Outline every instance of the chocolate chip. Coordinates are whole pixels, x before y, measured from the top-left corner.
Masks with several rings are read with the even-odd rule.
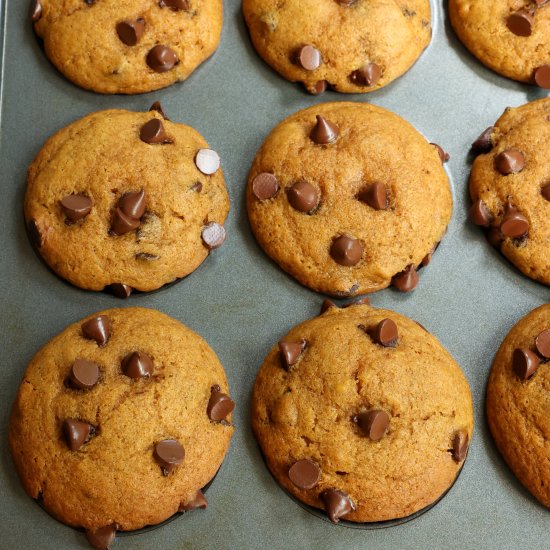
[[[516,348],[513,353],[513,357],[512,361],[514,373],[522,380],[528,380],[538,369],[540,362],[539,357],[532,351],[526,348]]]
[[[146,59],[148,66],[157,73],[163,73],[170,70],[179,63],[178,57],[174,51],[165,45],[155,45],[149,52]]]
[[[197,153],[195,159],[195,163],[199,171],[206,175],[212,175],[219,169],[220,165],[220,158],[218,154],[214,151],[210,149],[200,149]]]
[[[202,228],[201,237],[203,242],[206,247],[210,250],[216,249],[220,247],[225,242],[226,238],[226,233],[225,229],[222,225],[215,222],[210,222]]]
[[[343,306],[343,308],[346,308],[361,305],[370,305],[370,301],[369,298],[368,298],[364,296],[364,297],[359,298]]]
[[[354,266],[358,264],[362,257],[364,248],[362,243],[356,239],[342,235],[333,240],[330,250],[330,254],[334,261],[343,266]]]
[[[67,444],[71,451],[77,451],[94,435],[95,429],[91,424],[75,419],[65,419],[63,426],[63,431]]]
[[[111,524],[100,528],[94,531],[86,530],[86,537],[91,546],[96,550],[108,550],[111,546],[115,539],[117,528],[118,526],[115,524]]]
[[[158,5],[162,8],[167,7],[175,11],[184,10],[189,10],[189,0],[160,0]]]
[[[35,23],[36,22],[42,17],[43,11],[41,0],[34,0],[31,4],[30,15],[31,21]]]
[[[364,189],[357,195],[358,200],[367,204],[372,208],[376,210],[386,210],[388,207],[388,193],[385,185],[379,182],[375,182]]]
[[[533,13],[525,9],[521,9],[509,15],[506,21],[506,25],[511,32],[518,36],[527,37],[531,35],[534,22]]]
[[[125,284],[119,283],[113,283],[109,286],[111,291],[116,297],[124,299],[129,298],[133,290],[131,286]]]
[[[297,363],[307,346],[307,341],[303,339],[298,341],[279,341],[278,345],[281,359],[283,366],[287,371],[289,368]]]
[[[419,281],[419,277],[415,266],[411,264],[405,268],[405,270],[393,276],[391,285],[402,292],[409,292],[413,290],[417,287]]]
[[[142,352],[134,352],[129,354],[123,359],[121,364],[123,373],[127,376],[133,379],[144,378],[148,378],[153,374],[154,368],[153,360],[146,354]]]
[[[135,257],[137,260],[154,261],[158,260],[160,257],[157,255],[144,252],[140,252],[135,254]]]
[[[500,230],[505,237],[518,238],[525,236],[529,231],[529,223],[526,217],[519,212],[515,207],[508,206],[500,226]]]
[[[488,227],[492,220],[492,216],[488,208],[482,199],[477,199],[474,203],[469,212],[469,217],[470,221],[476,225],[484,227]]]
[[[206,498],[200,489],[193,498],[193,499],[185,503],[181,503],[178,509],[178,512],[185,512],[197,509],[206,509],[208,505]]]
[[[325,80],[321,80],[312,85],[304,83],[304,84],[306,91],[312,95],[319,95],[324,93],[327,89],[329,85],[327,81]]]
[[[88,320],[81,325],[82,333],[85,339],[93,340],[101,347],[107,343],[111,335],[112,325],[110,319],[105,315],[100,315]]]
[[[499,227],[491,227],[487,234],[487,238],[490,244],[495,248],[499,248],[504,240],[504,236],[501,231]]]
[[[151,106],[149,110],[150,112],[155,111],[159,113],[165,120],[169,120],[169,119],[166,115],[159,101],[155,101]]]
[[[335,0],[336,2],[342,6],[347,7],[349,7],[358,1],[356,0]]]
[[[382,74],[381,68],[375,63],[368,63],[359,69],[352,72],[350,76],[350,79],[352,83],[358,86],[374,86],[379,81]]]
[[[550,183],[546,183],[542,186],[541,190],[541,194],[546,200],[550,202]]]
[[[390,319],[384,319],[377,324],[370,332],[372,339],[377,343],[385,347],[395,347],[399,336],[396,323]]]
[[[446,163],[450,158],[450,156],[446,151],[445,152],[441,146],[435,143],[430,143],[431,145],[435,147],[442,163]]]
[[[78,194],[73,194],[65,197],[60,201],[61,207],[68,221],[73,222],[73,223],[85,217],[90,213],[92,206],[92,200],[86,196]]]
[[[147,144],[164,144],[173,143],[173,141],[167,134],[161,119],[153,118],[143,125],[140,130],[140,139]]]
[[[178,441],[171,439],[167,439],[156,444],[154,451],[154,457],[156,461],[160,466],[165,476],[169,475],[175,468],[183,462],[185,455],[184,447]]]
[[[539,67],[535,69],[534,76],[535,83],[541,88],[546,89],[550,89],[550,64],[546,64]]]
[[[234,410],[235,404],[233,400],[226,394],[222,393],[219,386],[216,385],[211,388],[211,394],[207,408],[207,412],[208,416],[211,420],[219,422],[223,420]]]
[[[535,346],[538,353],[543,357],[550,360],[550,329],[548,329],[543,331],[536,337],[535,342]]]
[[[143,189],[138,192],[130,192],[123,195],[118,202],[118,207],[125,215],[138,220],[142,217],[145,212],[146,205],[145,196],[145,190]]]
[[[314,46],[310,45],[306,45],[301,47],[297,53],[297,61],[300,66],[304,69],[310,71],[316,70],[320,66],[322,61],[320,52]]]
[[[452,443],[452,451],[451,449],[452,458],[458,463],[462,462],[466,457],[468,449],[469,441],[469,437],[466,431],[461,430],[455,433]]]
[[[279,189],[279,183],[277,179],[273,174],[264,172],[257,175],[252,182],[252,191],[258,200],[266,200],[275,196]]]
[[[28,232],[32,242],[37,248],[41,248],[44,243],[44,238],[39,226],[35,219],[30,219],[27,224]]]
[[[123,235],[127,233],[135,230],[139,227],[141,222],[139,218],[134,218],[126,215],[121,209],[117,207],[113,214],[111,225],[111,232],[119,236]]]
[[[334,308],[338,308],[337,304],[335,304],[332,300],[326,299],[322,302],[321,309],[321,314],[325,313],[328,309]]]
[[[478,137],[474,142],[471,147],[472,151],[476,154],[486,153],[490,151],[493,147],[492,138],[492,134],[494,131],[494,127],[492,126],[488,128],[481,134]]]
[[[340,518],[355,510],[356,506],[351,499],[348,494],[343,491],[335,489],[329,489],[322,492],[320,496],[325,508],[325,510],[331,522],[338,523]]]
[[[83,359],[77,358],[72,365],[69,377],[71,385],[75,388],[85,390],[93,388],[98,383],[100,372],[97,363]]]
[[[191,190],[196,192],[199,193],[202,191],[203,186],[201,182],[200,181],[196,181],[190,188]]]
[[[353,419],[364,434],[374,441],[378,441],[383,438],[389,428],[390,420],[388,413],[382,410],[372,410],[358,413]]]
[[[317,208],[319,201],[319,192],[314,186],[307,182],[303,181],[299,181],[292,185],[287,191],[287,197],[290,204],[293,208],[301,212],[310,213]]]
[[[321,144],[323,145],[333,143],[339,137],[339,129],[337,125],[327,120],[321,115],[316,116],[317,121],[310,134],[310,139],[317,144]]]
[[[145,21],[141,17],[133,21],[127,21],[119,22],[116,26],[116,31],[120,40],[126,45],[131,46],[135,46],[141,38],[145,29]]]
[[[311,489],[317,485],[319,481],[321,472],[320,468],[318,464],[308,459],[301,459],[293,464],[289,469],[288,474],[291,481],[298,487],[302,489]]]
[[[439,243],[437,243],[432,249],[422,260],[418,269],[428,266],[431,262],[433,255],[435,251],[439,245]]]
[[[520,172],[524,169],[525,163],[525,159],[524,155],[521,151],[511,148],[513,149],[507,149],[496,156],[494,161],[496,170],[500,172],[503,175],[515,174]]]

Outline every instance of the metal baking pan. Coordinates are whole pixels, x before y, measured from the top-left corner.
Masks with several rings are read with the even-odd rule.
[[[506,106],[515,106],[548,95],[544,90],[507,80],[486,69],[460,45],[447,20],[445,3],[433,1],[433,41],[416,65],[403,77],[382,90],[367,95],[344,96],[331,92],[314,98],[276,75],[255,53],[242,18],[239,0],[225,0],[225,22],[220,49],[187,82],[141,96],[101,96],[77,88],[64,79],[45,58],[27,18],[28,1],[3,0],[0,165],[2,195],[0,283],[1,294],[0,445],[0,549],[88,549],[82,534],[55,521],[25,495],[12,464],[7,443],[7,424],[10,408],[26,366],[37,349],[70,323],[103,308],[132,305],[156,308],[180,320],[205,337],[223,362],[237,407],[234,417],[236,432],[226,461],[208,492],[209,509],[183,515],[161,528],[117,540],[116,549],[207,549],[460,548],[549,548],[550,514],[516,480],[495,449],[484,418],[484,390],[492,359],[504,336],[520,317],[550,298],[550,289],[525,278],[486,243],[481,231],[467,223],[467,181],[470,165],[468,147],[481,131],[494,122]],[[441,144],[452,156],[446,167],[452,182],[455,206],[449,230],[415,292],[405,295],[388,289],[371,296],[372,305],[393,309],[418,321],[435,334],[461,365],[471,385],[476,411],[476,431],[462,474],[447,496],[427,513],[403,525],[379,530],[344,529],[318,519],[290,500],[268,473],[249,426],[250,394],[254,377],[270,347],[294,325],[317,314],[323,297],[299,285],[265,256],[250,234],[244,202],[246,175],[255,153],[274,125],[295,111],[322,101],[351,100],[387,107],[412,123],[430,140]],[[45,141],[53,132],[91,111],[116,107],[144,111],[158,99],[171,119],[193,125],[220,154],[232,202],[227,243],[192,275],[160,293],[137,295],[125,302],[106,294],[81,291],[61,281],[38,260],[26,236],[21,213],[27,168]]]

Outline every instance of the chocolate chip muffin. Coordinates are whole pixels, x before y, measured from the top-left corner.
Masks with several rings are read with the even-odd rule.
[[[252,406],[252,426],[270,471],[283,488],[305,504],[325,510],[331,521],[376,522],[409,516],[436,501],[453,483],[466,457],[473,430],[473,408],[468,384],[459,367],[438,341],[415,322],[393,312],[355,303],[343,310],[324,303],[325,312],[319,317],[296,326],[271,350],[259,372],[254,386]]]
[[[489,242],[496,247],[525,275],[546,285],[550,285],[550,177],[549,165],[550,151],[550,97],[514,109],[508,108],[494,126],[484,131],[473,145],[473,150],[478,155],[473,164],[470,179],[470,193],[473,204],[470,211],[470,218],[472,222],[485,229]]]
[[[218,155],[193,128],[166,120],[158,103],[150,112],[138,113],[121,110],[100,111],[89,115],[69,125],[49,139],[29,168],[24,211],[29,234],[47,264],[59,275],[78,287],[99,291],[109,286],[116,295],[127,297],[133,289],[150,291],[191,273],[203,262],[212,250],[222,245],[225,239],[224,221],[229,209],[229,201]]]
[[[328,87],[342,93],[361,93],[373,91],[385,86],[400,76],[410,68],[430,42],[431,34],[429,0],[287,0],[283,2],[276,0],[243,0],[243,12],[254,45],[260,56],[275,70],[288,80],[302,82],[308,92],[315,94],[322,93]]]
[[[449,0],[449,12],[452,25],[463,44],[486,66],[498,73],[512,79],[536,85],[542,88],[550,89],[550,2],[546,0],[486,0],[482,1],[464,0]]]
[[[31,4],[31,16],[37,36],[42,39],[46,55],[60,72],[78,86],[102,93],[136,94],[160,89],[187,78],[195,68],[213,54],[219,43],[223,19],[223,0],[34,0]]]
[[[504,340],[495,358],[487,387],[487,416],[492,434],[499,450],[514,473],[523,484],[543,505],[550,507],[550,449],[548,443],[550,439],[550,404],[548,398],[548,389],[550,382],[550,304],[546,304],[529,313],[514,326]]]
[[[373,105],[343,102],[317,105],[288,117],[273,130],[257,154],[249,175],[247,191],[248,212],[253,232],[266,253],[301,283],[315,290],[337,296],[343,296],[373,292],[391,285],[402,291],[414,290],[419,280],[417,270],[429,263],[433,252],[444,235],[452,213],[452,198],[447,177],[441,163],[449,157],[439,146],[429,143],[408,123],[393,113]]]
[[[206,500],[201,490],[216,474],[228,450],[232,433],[231,414],[234,404],[229,396],[225,373],[214,352],[201,337],[177,321],[157,311],[139,308],[126,308],[100,312],[70,326],[43,347],[28,366],[14,404],[9,427],[9,441],[13,458],[26,492],[57,519],[71,526],[84,529],[93,548],[108,548],[118,530],[132,530],[161,522],[177,512],[206,507]]]

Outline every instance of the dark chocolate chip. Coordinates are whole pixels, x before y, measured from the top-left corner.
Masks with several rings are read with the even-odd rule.
[[[388,207],[388,193],[385,185],[380,182],[376,182],[363,189],[357,196],[358,200],[367,204],[372,208],[376,210],[386,210]]]
[[[506,24],[509,30],[517,36],[527,37],[531,35],[534,22],[533,13],[526,9],[522,9],[510,14],[507,19]]]
[[[355,510],[356,506],[351,499],[348,494],[343,491],[335,489],[329,489],[322,492],[320,496],[325,508],[325,510],[331,522],[338,523],[340,518]]]
[[[382,74],[381,68],[375,63],[368,63],[359,69],[352,72],[349,78],[354,85],[361,86],[374,86],[379,81]]]
[[[146,207],[145,194],[145,190],[143,189],[138,192],[130,192],[123,195],[118,202],[118,207],[125,215],[138,220],[142,217],[145,212]]]
[[[123,359],[121,364],[123,373],[132,379],[147,378],[153,374],[154,368],[154,363],[150,356],[142,352],[134,352],[129,354]]]
[[[92,200],[86,196],[78,194],[72,194],[63,198],[60,202],[62,210],[68,221],[73,223],[82,219],[88,215],[92,208]]]
[[[72,365],[69,377],[71,385],[75,388],[85,390],[93,388],[98,382],[100,373],[98,364],[88,360],[77,358]]]
[[[541,88],[546,89],[550,89],[550,64],[546,64],[539,67],[535,69],[534,76],[535,83]]]
[[[226,239],[226,233],[225,229],[222,225],[215,222],[210,222],[202,228],[201,237],[204,244],[209,250],[213,250],[218,248],[223,245]]]
[[[415,266],[411,264],[405,268],[405,270],[393,276],[392,281],[392,286],[400,291],[405,292],[409,292],[415,289],[419,282],[419,277]]]
[[[476,154],[486,153],[490,151],[493,147],[492,138],[492,134],[494,131],[494,127],[492,126],[485,130],[474,142],[471,147],[472,151]]]
[[[113,295],[117,296],[116,297],[124,299],[129,298],[133,290],[131,286],[121,283],[113,283],[110,285],[110,289]]]
[[[161,120],[157,118],[153,118],[143,125],[140,130],[140,139],[144,142],[150,144],[164,144],[173,143],[173,141],[167,134]]]
[[[289,478],[295,485],[301,489],[311,489],[317,485],[319,481],[321,473],[319,465],[311,460],[307,459],[301,459],[293,464],[289,469],[288,474]]]
[[[293,208],[301,212],[310,213],[317,208],[319,201],[319,191],[312,185],[305,181],[299,181],[292,185],[287,191],[287,197],[290,204]]]
[[[322,302],[321,309],[321,315],[329,309],[334,308],[338,308],[337,304],[335,304],[332,300],[326,299]]]
[[[305,45],[301,47],[297,53],[296,58],[299,65],[304,69],[310,71],[316,70],[320,66],[322,61],[320,51],[311,45]]]
[[[540,358],[533,352],[526,348],[516,348],[513,353],[513,357],[512,361],[514,373],[522,380],[527,380],[536,372],[540,364]]]
[[[279,189],[279,183],[277,179],[273,174],[264,172],[257,175],[252,182],[252,191],[258,200],[266,200],[275,196]]]
[[[535,346],[538,353],[543,357],[550,360],[550,329],[548,329],[543,331],[536,337],[535,342]]]
[[[327,81],[325,80],[321,80],[315,83],[316,84],[311,85],[304,83],[304,88],[305,86],[306,91],[312,95],[319,95],[324,93],[327,89],[329,85]]]
[[[323,145],[333,143],[339,137],[339,129],[337,125],[327,120],[321,115],[316,116],[317,121],[311,132],[309,137],[314,143]]]
[[[234,410],[235,404],[233,400],[226,394],[220,391],[220,387],[217,385],[212,387],[211,394],[207,408],[207,413],[209,418],[214,421],[219,422],[226,419],[227,416]]]
[[[528,234],[529,230],[529,223],[526,217],[522,214],[514,207],[508,206],[500,226],[500,230],[505,237],[516,238],[520,238]]]
[[[468,449],[469,441],[469,437],[467,431],[461,430],[455,433],[452,443],[452,451],[451,449],[452,458],[458,463],[462,462],[466,457]]]
[[[42,18],[43,10],[41,0],[33,0],[31,4],[30,15],[31,20],[34,24],[35,23],[40,20],[41,16]]]
[[[116,26],[116,31],[120,40],[126,45],[131,46],[135,46],[140,40],[143,35],[145,28],[145,21],[141,18],[135,19],[137,20],[119,22]]]
[[[169,120],[169,119],[166,115],[159,101],[155,101],[151,106],[149,110],[151,113],[151,111],[155,111],[159,113],[165,120]]]
[[[469,217],[470,221],[476,225],[484,227],[488,227],[493,219],[491,214],[488,208],[482,199],[477,199],[474,203],[469,212]]]
[[[32,242],[37,248],[41,248],[44,243],[44,238],[39,226],[35,219],[30,219],[27,224],[28,231]]]
[[[278,345],[281,359],[283,366],[287,371],[289,368],[297,363],[307,346],[307,341],[303,339],[298,341],[279,341]]]
[[[446,163],[450,158],[450,155],[439,145],[435,143],[429,143],[435,147],[442,163]]]
[[[113,214],[111,226],[111,232],[116,235],[120,236],[132,231],[135,231],[140,225],[140,219],[129,216],[126,215],[121,209],[117,207]]]
[[[330,250],[330,255],[334,261],[343,266],[355,266],[360,262],[362,257],[364,248],[362,243],[358,240],[347,236],[342,235],[333,240]]]
[[[137,260],[154,261],[158,260],[160,257],[157,255],[144,252],[140,252],[135,254],[135,257]]]
[[[507,175],[519,173],[524,169],[525,163],[525,158],[523,153],[517,149],[511,148],[500,153],[496,156],[494,161],[496,170],[500,172],[503,175]]]
[[[109,550],[116,537],[117,525],[115,524],[111,524],[100,528],[94,531],[90,530],[86,530],[86,536],[88,541],[92,547],[96,550]]]
[[[68,446],[71,451],[78,451],[85,443],[89,441],[90,437],[94,435],[96,429],[91,424],[75,419],[65,419],[63,426],[63,432]]]
[[[377,343],[385,347],[395,347],[399,336],[396,323],[390,319],[384,319],[377,324],[370,332],[372,339]]]
[[[183,10],[184,11],[189,10],[189,0],[160,0],[158,5],[162,8],[167,7],[175,11]]]
[[[390,422],[390,416],[383,410],[370,410],[357,414],[352,420],[357,423],[362,432],[373,441],[379,441],[386,435]]]
[[[148,66],[154,71],[158,73],[163,73],[168,71],[178,64],[178,58],[176,53],[168,47],[164,45],[155,45],[149,52],[146,59]]]
[[[190,188],[191,190],[196,192],[199,193],[202,191],[203,186],[201,182],[200,181],[196,181]]]
[[[541,190],[541,194],[543,197],[545,199],[550,202],[550,183],[546,183],[542,186]]]
[[[110,319],[105,315],[100,315],[88,320],[81,325],[82,333],[85,339],[94,340],[100,347],[105,346],[111,335],[112,325]]]
[[[210,149],[200,149],[197,153],[195,157],[195,164],[199,171],[206,175],[212,175],[219,169],[220,165],[220,158],[218,154],[214,151]]]
[[[154,457],[156,461],[160,466],[165,476],[169,475],[175,468],[183,462],[185,455],[184,447],[178,441],[171,439],[167,439],[156,444],[154,451]]]
[[[495,248],[499,248],[504,240],[504,236],[501,231],[499,227],[491,227],[487,234],[487,238],[490,244]]]
[[[181,503],[179,507],[178,512],[185,512],[197,509],[206,509],[208,505],[207,500],[202,491],[199,489],[193,499],[185,503]]]

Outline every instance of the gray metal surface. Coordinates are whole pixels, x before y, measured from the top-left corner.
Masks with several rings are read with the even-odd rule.
[[[500,341],[521,316],[550,298],[550,289],[526,279],[488,246],[481,233],[466,222],[469,143],[506,108],[546,96],[546,92],[501,78],[483,67],[457,42],[445,14],[446,3],[434,2],[434,42],[409,73],[385,89],[369,95],[343,96],[330,92],[320,97],[310,97],[272,72],[253,51],[241,16],[239,0],[225,0],[226,16],[221,45],[215,56],[186,82],[155,93],[132,97],[98,95],[75,88],[48,63],[35,39],[27,18],[28,0],[8,0],[5,40],[0,164],[2,201],[0,284],[1,299],[0,438],[0,549],[57,549],[88,548],[82,535],[52,519],[26,496],[15,474],[6,442],[8,412],[27,363],[40,346],[72,322],[103,308],[137,305],[161,309],[205,336],[225,366],[237,408],[234,418],[237,429],[227,459],[209,493],[209,509],[184,516],[159,530],[118,540],[116,549],[343,548],[549,548],[550,514],[519,485],[495,450],[484,419],[484,392],[488,371]],[[317,314],[322,297],[294,282],[263,254],[251,236],[243,203],[247,170],[258,147],[275,124],[297,110],[319,102],[342,100],[370,102],[393,110],[411,122],[432,141],[442,144],[452,155],[447,168],[452,181],[455,204],[452,223],[430,266],[422,271],[419,289],[407,296],[388,289],[372,296],[373,305],[390,308],[420,321],[439,338],[466,371],[476,406],[476,430],[468,460],[458,481],[444,500],[422,517],[398,527],[376,531],[364,531],[331,526],[303,510],[282,492],[267,472],[249,428],[250,392],[255,375],[269,347],[294,325]],[[26,169],[46,139],[57,130],[90,111],[114,107],[145,110],[158,98],[172,120],[185,122],[200,131],[221,155],[232,203],[227,243],[185,281],[158,293],[121,301],[109,296],[82,291],[65,284],[43,266],[29,245],[21,219]]]

